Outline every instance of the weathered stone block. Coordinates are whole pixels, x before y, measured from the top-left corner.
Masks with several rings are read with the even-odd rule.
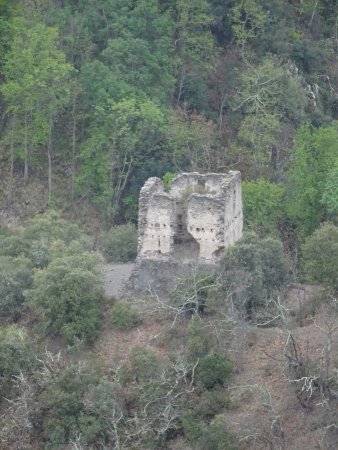
[[[233,244],[242,236],[243,221],[240,171],[231,171],[225,174],[215,174],[183,173],[179,175],[172,181],[169,192],[164,192],[163,183],[159,178],[150,178],[141,189],[139,205],[139,240],[138,257],[143,260],[168,261],[213,263],[217,262],[219,255],[223,249]]]

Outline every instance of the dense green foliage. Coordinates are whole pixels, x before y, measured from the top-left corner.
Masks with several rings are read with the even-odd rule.
[[[338,131],[337,127],[333,127],[313,129],[307,126],[300,128],[298,133],[294,155],[288,175],[288,197],[287,204],[289,216],[299,233],[306,235],[313,232],[332,210],[333,205],[334,190],[332,193],[332,176],[334,176],[332,170],[338,158]],[[329,205],[329,211],[325,206]]]
[[[213,352],[201,358],[196,372],[197,380],[207,389],[213,388],[214,386],[218,384],[222,385],[229,377],[232,372],[232,367],[229,361],[223,356],[219,354]]]
[[[225,421],[221,416],[217,416],[209,424],[200,419],[195,413],[194,411],[188,410],[182,417],[182,423],[185,435],[190,443],[196,445],[196,448],[206,450],[235,450],[239,448],[237,441],[233,435],[228,430]]]
[[[53,252],[57,251],[58,247],[62,247],[62,254],[67,253],[72,254],[91,249],[91,244],[90,240],[77,225],[66,222],[57,212],[51,211],[49,213],[36,217],[28,222],[23,229],[13,235],[5,236],[0,236],[0,254],[13,257],[24,257],[29,259],[35,267],[42,268],[47,266],[53,256]]]
[[[251,317],[260,306],[263,306],[270,296],[278,291],[288,279],[288,270],[287,261],[283,251],[283,247],[280,241],[270,238],[260,238],[256,235],[252,233],[248,233],[232,247],[227,250],[222,261],[223,278],[223,282],[225,290],[233,294],[238,306],[245,306],[248,316]]]
[[[244,209],[243,213],[244,215],[245,225],[247,229],[251,230],[263,235],[276,235],[278,232],[278,226],[282,223],[284,212],[282,206],[283,192],[283,187],[277,184],[264,179],[259,179],[254,181],[245,181],[242,185],[242,189]]]
[[[130,224],[123,225],[117,226],[113,228],[103,236],[102,241],[102,250],[103,254],[108,262],[127,262],[132,261],[136,258],[137,254],[137,232],[134,225]]]
[[[135,308],[134,308],[127,303],[120,302],[113,305],[111,313],[111,317],[113,325],[120,329],[129,329],[135,326],[141,322],[141,319],[140,315]]]
[[[47,0],[29,4],[20,0],[14,3],[3,0],[1,4],[0,41],[0,92],[5,119],[0,130],[1,158],[10,175],[6,192],[7,200],[15,202],[14,187],[21,172],[27,182],[39,172],[48,187],[48,204],[63,205],[58,190],[53,187],[60,177],[65,181],[63,189],[66,202],[85,199],[97,205],[106,221],[113,224],[136,220],[138,190],[147,177],[182,170],[216,171],[237,167],[248,182],[245,189],[245,203],[248,226],[262,233],[276,233],[276,228],[296,240],[302,240],[316,228],[320,221],[336,213],[334,182],[337,156],[336,95],[338,80],[335,64],[336,39],[335,2],[325,0],[300,2],[253,0],[240,1],[199,0],[193,4],[180,0],[103,0],[92,2],[85,0],[68,4]],[[266,222],[266,211],[279,203],[284,206]],[[261,193],[265,185],[268,195],[262,202]],[[262,204],[255,217],[257,203]]]
[[[69,223],[60,217],[58,213],[52,211],[28,221],[25,226],[16,233],[1,236],[0,265],[1,269],[0,278],[0,290],[1,296],[0,307],[3,320],[13,321],[19,318],[23,306],[32,308],[41,322],[42,328],[46,334],[61,334],[68,343],[74,343],[76,339],[93,342],[99,334],[103,295],[101,285],[100,273],[98,269],[99,260],[96,254],[89,251],[91,247],[91,241],[77,225]]]
[[[20,316],[22,305],[25,299],[24,290],[31,287],[32,281],[32,270],[30,261],[23,258],[16,258],[1,256],[0,259],[0,304],[1,320],[15,320]]]
[[[103,296],[100,283],[99,275],[96,270],[97,261],[94,254],[83,253],[76,256],[66,256],[53,260],[46,268],[36,272],[34,276],[32,289],[28,293],[29,303],[38,316],[42,318],[46,333],[59,333],[70,344],[74,343],[75,339],[82,339],[92,343],[99,334],[101,310],[100,304]]]
[[[82,434],[82,442],[92,442],[96,440],[101,429],[100,424],[96,417],[86,410],[84,396],[95,382],[95,375],[89,372],[82,372],[80,367],[75,366],[71,366],[52,374],[41,381],[40,408],[39,414],[42,421],[43,435],[46,449],[52,449],[64,445],[73,440],[75,440],[77,435]]]
[[[305,242],[302,249],[303,250],[305,271],[310,281],[321,284],[336,293],[338,292],[338,227],[328,223],[323,225],[310,236]]]
[[[26,375],[33,372],[37,364],[31,339],[25,329],[11,325],[0,329],[0,358],[1,362],[0,373],[0,390],[2,393],[0,403],[6,398],[11,398],[13,391],[13,381],[15,377],[24,374]]]

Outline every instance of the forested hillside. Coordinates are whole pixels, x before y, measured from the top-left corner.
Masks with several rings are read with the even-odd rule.
[[[17,187],[37,180],[45,187],[44,206],[49,205],[72,209],[72,203],[85,200],[94,205],[107,224],[136,220],[139,188],[149,176],[162,176],[168,172],[241,170],[244,181],[248,224],[270,230],[276,226],[287,235],[295,233],[298,237],[313,232],[319,223],[337,213],[337,133],[338,87],[337,52],[337,4],[335,0],[245,0],[241,1],[223,0],[168,1],[84,0],[66,2],[54,0],[24,1],[1,0],[0,44],[1,142],[2,202],[15,206]],[[265,213],[277,204],[279,211]]]
[[[338,305],[338,0],[0,0],[0,450],[168,449],[175,450],[335,450],[338,446]],[[145,299],[112,298],[113,289],[102,288],[102,265],[130,262],[136,257],[136,233],[139,189],[150,176],[162,177],[166,187],[180,171],[224,172],[238,169],[242,175],[245,236],[224,253],[218,267],[208,272],[200,270],[173,280],[171,293],[151,292]]]

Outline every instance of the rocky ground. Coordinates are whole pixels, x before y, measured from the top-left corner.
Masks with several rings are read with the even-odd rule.
[[[121,297],[123,290],[124,285],[130,276],[134,266],[133,262],[126,264],[108,264],[104,265],[103,270],[103,275],[105,294],[108,298],[113,297],[117,299]]]

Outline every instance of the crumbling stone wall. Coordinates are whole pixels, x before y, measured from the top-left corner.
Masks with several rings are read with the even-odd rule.
[[[152,259],[162,256],[169,256],[173,250],[173,239],[175,231],[175,203],[174,198],[164,192],[162,180],[154,177],[147,180],[147,181],[141,190],[139,202],[139,218],[138,233],[139,231],[138,252],[139,255],[147,258]]]
[[[141,189],[139,205],[139,245],[138,254],[139,258],[159,261],[167,260],[194,261],[198,260],[209,263],[216,262],[221,251],[232,244],[241,237],[243,224],[241,185],[241,177],[239,172],[233,171],[226,174],[214,174],[184,173],[177,176],[171,183],[169,192],[165,192],[162,181],[157,178],[150,178]]]

